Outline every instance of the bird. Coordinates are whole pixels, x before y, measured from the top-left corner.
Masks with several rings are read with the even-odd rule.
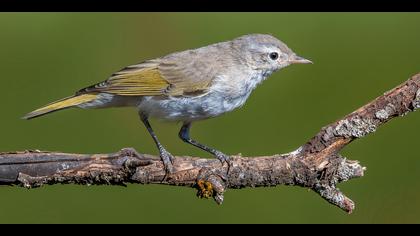
[[[48,114],[52,112],[74,107],[83,109],[117,107],[136,107],[139,117],[157,146],[162,163],[167,174],[174,173],[173,163],[174,159],[172,154],[162,145],[149,122],[150,117],[166,121],[183,122],[178,135],[185,142],[212,154],[224,164],[230,160],[228,155],[216,149],[198,142],[190,137],[190,129],[193,122],[216,117],[243,106],[254,89],[274,72],[293,64],[303,64],[312,63],[312,61],[299,56],[290,49],[287,45],[271,34],[261,34],[255,33],[240,36],[228,41],[224,41],[193,49],[175,52],[158,58],[146,60],[126,67],[114,73],[104,81],[79,90],[73,95],[51,103],[25,115],[22,119],[30,119]]]

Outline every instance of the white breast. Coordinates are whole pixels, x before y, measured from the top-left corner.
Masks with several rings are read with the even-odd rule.
[[[242,106],[248,98],[251,93],[256,87],[260,83],[268,76],[268,74],[256,73],[248,78],[240,78],[236,81],[228,80],[225,78],[218,78],[206,94],[193,97],[177,97],[157,98],[149,96],[143,98],[138,107],[139,111],[146,113],[150,116],[165,120],[178,121],[190,121],[206,119],[212,117],[218,116]]]

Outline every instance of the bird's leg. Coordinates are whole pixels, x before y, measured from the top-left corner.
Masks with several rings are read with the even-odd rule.
[[[226,162],[230,167],[230,163],[229,156],[215,149],[202,144],[190,138],[189,131],[190,131],[191,123],[189,122],[185,122],[181,128],[179,133],[179,137],[185,142],[197,147],[212,154],[223,163]]]
[[[164,165],[166,173],[167,174],[173,173],[173,167],[172,165],[173,157],[163,146],[159,141],[152,128],[148,120],[148,118],[146,115],[140,114],[140,117],[145,126],[152,137],[160,153],[160,157]]]

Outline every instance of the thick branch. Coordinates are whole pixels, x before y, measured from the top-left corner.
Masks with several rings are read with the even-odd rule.
[[[223,165],[217,160],[187,157],[176,157],[174,164],[174,173],[166,176],[161,162],[158,157],[145,154],[137,154],[131,149],[124,149],[118,153],[85,155],[34,151],[0,153],[0,183],[4,184],[19,185],[26,187],[38,187],[44,184],[70,183],[87,184],[117,184],[134,183],[149,184],[153,183],[185,186],[197,188],[199,197],[213,197],[220,205],[223,201],[223,192],[229,188],[235,188],[284,185],[296,185],[309,188],[331,203],[350,213],[354,208],[354,203],[336,188],[337,183],[362,176],[365,169],[356,161],[347,160],[338,153],[344,146],[355,139],[360,138],[374,131],[382,124],[393,118],[404,115],[420,107],[420,73],[399,86],[383,95],[340,120],[325,127],[304,145],[295,151],[287,154],[261,157],[251,157],[232,156],[230,169],[227,164]]]

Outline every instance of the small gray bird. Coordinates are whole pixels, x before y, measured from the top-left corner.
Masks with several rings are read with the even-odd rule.
[[[167,173],[172,173],[173,169],[172,165],[173,157],[163,146],[159,141],[148,121],[149,117],[154,117],[165,120],[184,122],[178,135],[182,140],[214,155],[223,163],[230,159],[227,155],[213,148],[204,145],[190,138],[189,132],[192,122],[218,116],[242,106],[256,86],[274,72],[291,64],[308,63],[312,62],[297,55],[282,42],[273,36],[264,34],[249,34],[228,41],[214,44],[196,49],[173,53],[163,57],[149,60],[123,68],[104,81],[80,90],[74,95],[49,104],[26,115],[23,119],[31,119],[55,111],[71,107],[88,108],[100,108],[124,106],[132,106],[137,107],[140,118],[156,144]]]

